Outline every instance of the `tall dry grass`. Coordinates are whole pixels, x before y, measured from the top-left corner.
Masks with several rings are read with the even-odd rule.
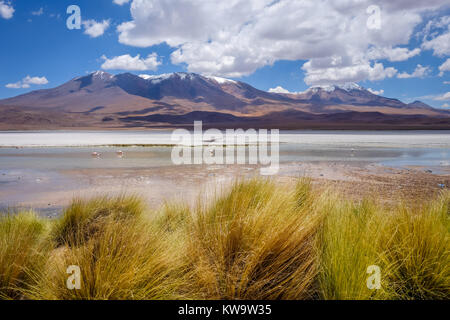
[[[75,200],[55,222],[44,221],[29,214],[0,217],[0,298],[23,299],[292,299],[450,299],[450,245],[449,241],[450,192],[444,192],[440,198],[418,207],[401,204],[394,208],[386,208],[373,201],[352,202],[331,191],[320,192],[313,189],[309,180],[302,179],[295,184],[281,185],[263,178],[237,182],[226,192],[219,194],[210,201],[200,201],[194,208],[184,204],[169,203],[156,211],[147,209],[137,197],[100,198],[88,200]],[[81,290],[69,290],[65,284],[69,276],[66,272],[70,265],[79,265],[81,272]],[[372,290],[367,287],[367,268],[372,265],[379,265],[381,272],[381,290]]]
[[[8,215],[0,216],[0,299],[17,299],[22,298],[22,290],[28,287],[32,281],[33,276],[41,272],[47,258],[49,247],[46,238],[46,223],[31,213],[22,213],[18,215]]]
[[[56,222],[52,231],[52,237],[58,246],[64,245],[73,246],[80,245],[88,241],[102,231],[108,223],[117,222],[125,224],[129,221],[141,216],[145,208],[141,199],[135,196],[126,196],[122,195],[116,198],[102,197],[91,199],[87,201],[80,199],[75,199],[69,207],[64,212],[61,218]]]
[[[47,270],[28,292],[28,296],[33,299],[91,299],[95,300],[118,299],[166,299],[176,297],[175,287],[180,278],[177,257],[170,242],[165,237],[166,233],[143,216],[144,208],[142,201],[135,197],[120,197],[115,199],[99,198],[88,201],[77,200],[66,210],[64,216],[55,224],[51,233],[55,248],[47,264]],[[81,269],[81,290],[68,290],[66,283],[68,277],[67,268],[73,264]]]
[[[439,199],[416,210],[409,208],[403,204],[397,210],[397,214],[388,221],[390,225],[386,232],[390,234],[384,252],[384,259],[388,265],[386,277],[386,288],[389,298],[396,299],[450,299],[450,192],[444,192]]]
[[[450,222],[450,213],[449,209],[450,193],[446,192],[438,199],[420,207],[409,207],[404,203],[393,209],[387,209],[366,201],[357,204],[334,197],[328,197],[328,205],[323,206],[327,213],[319,244],[319,253],[321,262],[320,273],[320,290],[322,299],[450,299],[450,244],[449,240]],[[367,269],[372,264],[381,268],[381,290],[369,290],[366,283],[368,275]]]
[[[344,300],[354,299],[359,300],[379,298],[382,292],[375,290],[370,290],[367,286],[367,268],[372,265],[378,265],[384,271],[384,265],[380,265],[380,251],[385,228],[385,213],[372,203],[367,201],[356,203],[341,200],[335,195],[329,195],[323,199],[323,209],[326,213],[324,225],[321,231],[318,252],[321,266],[319,278],[321,298],[325,299]]]
[[[316,234],[320,226],[321,218],[315,211],[299,202],[296,191],[280,187],[269,181],[253,180],[236,183],[228,194],[219,198],[211,206],[200,206],[193,216],[190,226],[187,250],[188,266],[188,282],[192,296],[205,299],[311,299],[315,293],[315,279],[318,269],[315,252],[316,242]],[[296,188],[300,191],[304,186]]]

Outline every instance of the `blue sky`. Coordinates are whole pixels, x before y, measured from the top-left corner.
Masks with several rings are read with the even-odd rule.
[[[367,2],[348,0],[345,8],[323,0],[317,8],[309,6],[310,0],[272,1],[258,0],[218,2],[194,0],[189,4],[183,0],[114,0],[81,1],[0,0],[0,38],[3,46],[0,52],[0,99],[39,89],[55,87],[77,76],[102,69],[112,73],[131,72],[137,74],[155,74],[185,71],[221,76],[244,81],[262,90],[276,89],[291,92],[305,91],[309,86],[354,81],[385,96],[398,98],[406,102],[421,100],[435,107],[447,108],[450,103],[450,10],[446,1],[430,0],[428,5],[418,1],[399,1],[395,6],[384,0]],[[66,12],[68,5],[80,6],[83,24],[81,30],[69,30],[65,23],[69,16]],[[373,17],[381,19],[380,25],[373,28],[367,23]],[[380,15],[368,9],[373,2],[380,8]]]

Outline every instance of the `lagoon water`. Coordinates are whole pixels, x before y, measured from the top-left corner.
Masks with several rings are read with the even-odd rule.
[[[93,168],[142,168],[172,165],[170,145],[176,143],[171,139],[172,131],[39,131],[37,132],[0,132],[0,170],[55,170]],[[281,131],[280,136],[280,162],[322,161],[355,161],[379,163],[391,166],[424,166],[435,167],[450,166],[450,131]],[[90,156],[93,151],[103,154],[99,160]],[[120,149],[126,155],[122,158],[118,158],[115,152]]]
[[[140,181],[142,175],[146,175],[145,179],[149,179],[147,168],[156,173],[171,170],[183,178],[188,167],[173,171],[171,156],[172,148],[171,131],[115,131],[111,132],[91,131],[76,132],[72,131],[38,132],[0,132],[0,212],[12,207],[31,206],[46,214],[59,214],[62,205],[80,190],[90,186],[92,182],[101,182],[105,186],[123,183],[99,169],[118,169],[109,172],[133,172],[125,184],[125,188],[130,187],[127,183],[131,180]],[[450,131],[381,131],[286,131],[280,133],[280,158],[281,166],[285,165],[287,170],[296,169],[303,162],[329,162],[346,165],[350,163],[357,165],[374,164],[402,168],[415,165],[421,170],[431,169],[433,173],[450,174]],[[169,185],[176,184],[175,178],[168,175]],[[84,169],[95,169],[86,171],[82,177],[78,174]],[[92,157],[93,152],[101,153],[101,157]],[[117,155],[118,150],[124,151],[123,158]],[[46,202],[49,197],[53,199],[51,204]],[[157,182],[161,180],[153,175]],[[138,181],[130,185],[139,185]],[[174,190],[168,187],[167,192]],[[222,145],[222,141],[215,141]]]

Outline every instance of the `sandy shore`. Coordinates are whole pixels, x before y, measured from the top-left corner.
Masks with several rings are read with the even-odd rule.
[[[167,201],[181,201],[193,204],[200,197],[208,196],[220,191],[236,179],[261,175],[258,166],[171,166],[143,169],[79,169],[58,171],[58,177],[44,177],[41,187],[31,188],[21,197],[17,197],[17,190],[11,189],[0,191],[0,202],[15,196],[14,207],[36,208],[42,215],[50,217],[59,215],[64,207],[75,197],[87,198],[100,195],[114,195],[123,193],[140,195],[152,208],[157,208]],[[279,173],[271,178],[281,183],[285,183],[301,177],[311,177],[317,189],[331,188],[340,192],[346,197],[357,200],[365,198],[375,198],[388,204],[393,204],[401,198],[409,202],[420,202],[436,196],[442,189],[450,187],[450,167],[441,167],[439,172],[432,172],[422,167],[389,168],[378,164],[347,162],[304,162],[300,163],[286,163],[281,165]],[[45,182],[49,185],[54,187],[45,187]]]

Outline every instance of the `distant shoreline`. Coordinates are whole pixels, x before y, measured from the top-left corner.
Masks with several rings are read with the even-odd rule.
[[[450,131],[450,123],[442,126],[412,125],[396,126],[373,124],[362,124],[360,125],[354,124],[346,126],[335,126],[331,125],[327,126],[314,125],[298,127],[282,125],[254,126],[247,124],[240,126],[231,126],[216,124],[203,124],[203,128],[207,130],[208,129],[214,128],[222,130],[231,129],[269,129],[277,129],[285,131]],[[63,132],[96,131],[94,132],[102,131],[106,132],[121,131],[127,132],[134,131],[144,132],[147,131],[157,132],[182,129],[192,130],[193,125],[165,126],[133,127],[62,127],[54,128],[36,127],[14,128],[6,128],[0,125],[0,133],[38,132]]]

